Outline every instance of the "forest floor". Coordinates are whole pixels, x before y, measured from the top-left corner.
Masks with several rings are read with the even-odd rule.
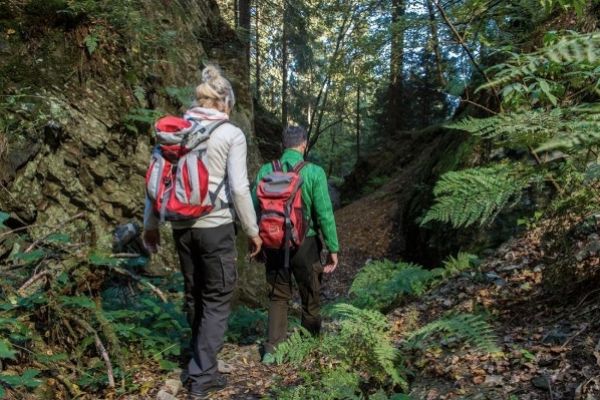
[[[465,272],[440,284],[419,298],[409,300],[388,314],[393,330],[393,337],[401,344],[404,334],[449,313],[474,312],[487,314],[498,338],[499,354],[482,354],[462,344],[442,341],[441,345],[407,355],[406,363],[411,374],[411,396],[416,399],[506,399],[551,400],[570,399],[583,400],[600,399],[600,291],[591,291],[572,298],[553,299],[544,285],[545,260],[542,233],[548,228],[541,226],[507,242],[481,263],[477,271]],[[354,277],[367,260],[384,258],[394,230],[390,223],[397,207],[392,196],[377,192],[339,211],[337,217],[342,247],[342,263],[336,273],[324,279],[323,297],[327,302],[345,296]],[[261,364],[257,344],[246,346],[227,344],[220,357],[233,367],[227,388],[214,394],[213,399],[261,399],[268,395],[273,385],[292,384],[298,380],[293,371],[285,366],[266,366]],[[162,400],[185,399],[185,391],[178,391],[176,396],[168,397],[169,388],[164,386],[165,377],[149,371],[139,374],[138,384],[146,389],[144,395],[123,397],[130,400],[156,398],[158,391],[163,388]],[[369,222],[368,226],[356,223],[357,218]],[[179,376],[175,373],[168,377],[176,381]]]

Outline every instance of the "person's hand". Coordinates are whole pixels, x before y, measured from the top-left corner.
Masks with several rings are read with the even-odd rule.
[[[143,240],[145,248],[151,253],[157,253],[160,242],[160,233],[158,229],[154,229],[150,230],[144,230],[143,235]]]
[[[262,248],[262,244],[263,242],[259,235],[255,235],[257,236],[251,237],[249,239],[249,245],[250,255],[249,253],[250,258],[253,258],[257,256],[260,252]]]
[[[328,256],[327,262],[324,266],[324,273],[329,274],[335,271],[337,267],[339,262],[338,259],[338,254],[336,253],[329,253]]]

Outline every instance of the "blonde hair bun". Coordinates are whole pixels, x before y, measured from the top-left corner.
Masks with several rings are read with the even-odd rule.
[[[196,100],[197,104],[204,107],[215,108],[221,110],[227,109],[228,111],[232,110],[235,103],[235,96],[230,81],[225,78],[222,73],[220,68],[214,64],[210,64],[205,67],[202,72],[202,82],[196,89]]]
[[[210,83],[218,80],[223,77],[220,68],[214,65],[207,65],[202,72],[202,81],[205,83]]]

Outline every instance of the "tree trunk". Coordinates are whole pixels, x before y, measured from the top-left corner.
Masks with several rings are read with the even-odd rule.
[[[259,1],[255,0],[255,75],[256,95],[255,93],[257,103],[260,103],[261,95],[260,97],[261,81],[261,60],[259,27],[260,27]]]
[[[244,46],[246,57],[246,62],[249,67],[250,55],[250,41],[251,23],[251,19],[250,0],[237,0],[238,4],[238,13],[239,21],[238,26],[240,33],[241,39]]]
[[[284,1],[282,36],[282,56],[281,73],[282,77],[281,108],[281,122],[284,127],[287,126],[288,118],[288,27],[289,7]]]
[[[430,25],[432,45],[435,56],[436,61],[438,84],[441,86],[445,86],[445,79],[443,73],[442,61],[440,49],[439,38],[434,7],[431,0],[427,0],[426,3],[428,10]]]
[[[357,164],[360,159],[360,134],[361,128],[360,105],[360,99],[361,89],[360,82],[357,86],[357,90],[356,109],[356,158]]]
[[[392,0],[391,41],[390,74],[390,85],[388,111],[387,115],[388,123],[388,129],[392,132],[399,128],[398,112],[402,98],[403,78],[404,44],[404,27],[400,25],[405,14],[406,8],[405,0]]]
[[[235,0],[233,1],[234,13],[234,20],[235,28],[237,29],[239,25],[239,0]]]
[[[328,178],[332,175],[334,166],[334,157],[333,155],[335,150],[336,142],[336,136],[337,130],[337,126],[332,132],[331,145],[329,157],[329,163],[328,167],[327,176]]]

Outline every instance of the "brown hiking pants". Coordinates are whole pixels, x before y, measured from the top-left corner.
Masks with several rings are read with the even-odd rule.
[[[270,286],[270,303],[268,321],[268,337],[264,347],[265,353],[272,353],[276,345],[285,340],[287,335],[288,321],[288,304],[292,297],[292,289],[291,280],[293,275],[298,287],[302,304],[302,326],[314,335],[319,334],[321,326],[320,309],[320,289],[323,269],[320,263],[321,242],[317,237],[307,237],[299,249],[291,253],[290,262],[290,268],[286,269],[284,265],[284,252],[279,250],[266,250],[266,269],[267,281]]]

